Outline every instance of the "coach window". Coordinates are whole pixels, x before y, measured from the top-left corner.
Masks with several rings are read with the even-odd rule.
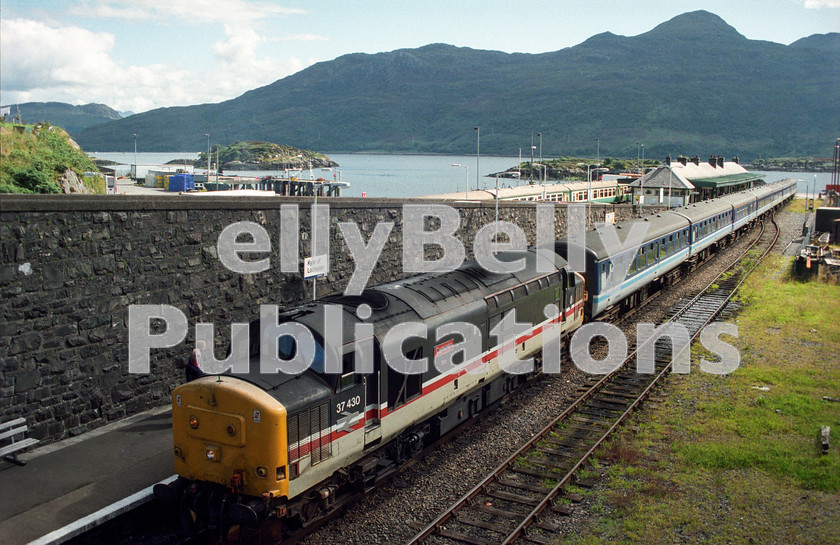
[[[637,270],[641,270],[645,268],[646,264],[645,257],[645,248],[643,247],[638,250],[636,262],[636,266]]]
[[[668,253],[667,250],[667,246],[666,239],[664,238],[659,241],[659,255],[660,259],[666,257]]]
[[[655,262],[657,253],[656,249],[657,243],[653,242],[654,243],[649,244],[647,254],[647,261],[648,265],[652,265]]]

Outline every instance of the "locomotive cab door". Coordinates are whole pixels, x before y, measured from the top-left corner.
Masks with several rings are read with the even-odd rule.
[[[382,381],[381,382],[380,365],[381,361],[378,340],[373,336],[369,336],[349,344],[345,350],[349,350],[349,354],[354,355],[359,354],[359,359],[355,361],[353,367],[357,375],[356,380],[363,385],[364,397],[364,429],[365,433],[364,446],[366,448],[377,445],[381,440],[382,433],[381,428]]]

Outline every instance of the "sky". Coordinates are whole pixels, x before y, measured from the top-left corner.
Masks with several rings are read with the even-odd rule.
[[[509,0],[306,0],[0,0],[0,104],[53,101],[75,104],[102,103],[122,112],[138,113],[156,108],[223,101],[290,75],[320,61],[328,61],[348,53],[374,53],[435,43],[508,52],[541,53],[577,45],[591,36],[606,31],[625,36],[639,35],[682,13],[702,9],[718,15],[747,38],[787,44],[809,35],[840,31],[840,0],[532,0],[524,2]]]

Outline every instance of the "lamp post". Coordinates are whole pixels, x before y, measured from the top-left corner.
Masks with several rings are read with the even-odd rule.
[[[596,150],[597,148],[596,157],[596,163],[600,165],[600,144],[599,137],[595,137],[596,143]]]
[[[480,126],[475,126],[474,129],[477,134],[477,140],[476,163],[476,189],[479,190],[479,181],[480,171],[479,167],[480,153]]]
[[[207,133],[205,135],[207,139],[207,181],[209,184],[210,180],[210,160],[211,162],[210,155],[210,135],[211,134]]]
[[[547,171],[547,166],[542,163],[533,163],[531,167],[536,166],[540,168],[539,175],[541,180],[544,179]],[[541,185],[543,185],[543,192],[545,192],[545,182],[541,182]]]
[[[456,164],[458,163],[450,165],[453,167],[462,167],[466,169],[465,178],[465,198],[468,198],[468,193],[469,187],[468,189],[469,179],[469,167],[468,165]]]
[[[590,218],[591,214],[591,203],[592,199],[591,184],[591,172],[606,171],[610,169],[605,168],[601,168],[599,164],[593,165],[587,165],[587,178],[588,182],[587,199],[587,217]],[[592,169],[593,166],[597,168]]]
[[[539,141],[539,161],[542,166],[543,161],[542,152],[542,132],[538,133]],[[545,173],[543,173],[542,181],[544,184],[545,180]]]
[[[673,172],[670,165],[671,164],[667,165],[667,166],[669,170],[669,182],[668,203],[669,210],[672,206],[672,194],[671,196],[672,188],[672,176]]]
[[[637,147],[637,165],[641,164],[640,163],[641,150],[640,143],[639,141],[636,141]]]
[[[644,162],[644,144],[641,144],[641,176],[640,181],[641,195],[640,212],[640,216],[643,216],[643,208],[645,199],[644,186],[644,177],[645,173]]]
[[[530,182],[533,178],[533,170],[534,150],[534,148],[535,150],[533,132],[531,135],[531,146],[529,166],[529,180]]]
[[[817,178],[817,174],[814,174],[814,183],[813,181],[814,189],[813,202],[812,209],[816,210],[816,198],[817,194],[816,189]]]
[[[134,140],[134,152],[135,166],[135,170],[134,175],[135,173],[135,180],[137,177],[137,134],[133,134]]]

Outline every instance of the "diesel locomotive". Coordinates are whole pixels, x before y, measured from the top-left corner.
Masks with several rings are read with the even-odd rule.
[[[608,251],[596,230],[585,235],[586,270],[582,273],[572,271],[565,258],[572,242],[564,239],[557,241],[549,264],[544,253],[532,249],[500,255],[500,260],[521,260],[521,271],[503,273],[487,271],[474,262],[467,262],[455,271],[426,274],[366,289],[360,296],[332,295],[279,314],[278,324],[293,323],[310,330],[315,346],[307,348],[312,363],[305,372],[296,375],[259,372],[260,322],[250,326],[250,372],[207,376],[177,387],[172,394],[175,482],[155,487],[155,496],[167,503],[179,502],[191,521],[222,531],[235,524],[254,528],[270,518],[289,534],[342,505],[342,498],[370,489],[381,476],[391,473],[425,447],[493,405],[540,371],[539,361],[524,372],[508,372],[524,359],[537,356],[546,344],[568,336],[588,320],[620,313],[704,258],[716,246],[729,242],[764,214],[794,196],[795,182],[781,182],[618,224],[616,233],[628,233],[637,221],[647,225],[643,239],[618,253]],[[409,326],[395,350],[418,372],[399,372],[387,364],[389,332]],[[301,347],[290,337],[281,337],[275,345],[283,358],[292,358]],[[513,313],[520,326],[509,336],[498,335],[500,323]]]

